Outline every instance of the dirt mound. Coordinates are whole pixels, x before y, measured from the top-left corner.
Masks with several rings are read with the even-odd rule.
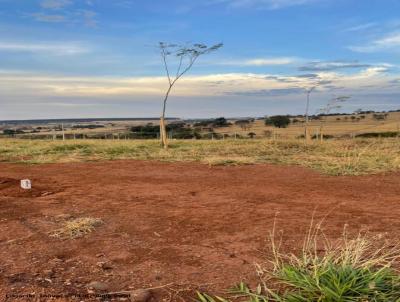
[[[32,189],[26,190],[27,189],[22,189],[20,183],[20,179],[17,179],[0,177],[0,197],[38,197],[50,195],[54,193],[50,188],[45,188],[41,186],[33,185]]]
[[[168,163],[136,161],[115,161],[111,162],[54,164],[26,166],[0,163],[1,176],[0,188],[0,293],[28,294],[33,292],[47,294],[88,294],[92,285],[100,284],[104,291],[113,292],[161,286],[160,293],[166,295],[166,301],[183,301],[178,297],[185,295],[187,289],[223,290],[242,280],[257,282],[254,263],[263,263],[268,255],[268,235],[277,214],[277,232],[283,230],[283,248],[294,252],[301,247],[301,242],[316,209],[315,220],[329,213],[324,226],[328,238],[338,238],[347,222],[349,232],[364,229],[377,233],[385,233],[394,240],[400,235],[400,174],[353,177],[329,177],[303,168],[266,165],[218,167],[189,163]],[[55,238],[50,235],[62,227],[64,221],[70,221],[71,217],[78,218],[83,217],[101,219],[102,224],[80,238],[72,239]],[[33,179],[33,192],[20,190],[18,181],[23,178]],[[41,197],[44,192],[55,192],[53,188],[61,188],[57,194]]]

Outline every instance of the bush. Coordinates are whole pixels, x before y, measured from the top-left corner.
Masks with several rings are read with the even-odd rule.
[[[388,115],[389,114],[373,114],[373,118],[378,121],[385,120],[386,120],[386,119]]]
[[[229,122],[223,117],[219,117],[221,118],[217,118],[213,121],[212,125],[215,127],[223,127],[231,125],[231,123],[227,123]]]
[[[152,139],[157,138],[160,128],[158,125],[147,124],[147,125],[138,126],[134,126],[130,128],[130,131],[134,133],[132,133],[133,138],[145,138]],[[167,130],[168,132],[168,127]]]
[[[252,140],[255,136],[256,138],[256,133],[252,132],[251,132],[247,134]]]
[[[19,129],[13,130],[15,129],[4,129],[3,132],[4,135],[13,136],[15,136],[17,134],[22,134],[25,132]]]
[[[333,139],[334,137],[333,135],[323,134],[323,139]],[[318,135],[314,135],[310,138],[315,139],[320,139],[320,135],[316,136]],[[303,137],[304,139],[304,134]]]
[[[88,124],[86,125],[75,125],[71,127],[74,129],[93,129],[102,128],[106,127],[104,125],[92,124]]]
[[[272,125],[275,127],[282,128],[286,128],[290,123],[290,118],[287,116],[282,115],[278,115],[276,116],[272,116],[265,119],[265,125]]]
[[[384,138],[395,137],[399,136],[400,134],[399,132],[391,132],[387,131],[389,132],[380,132],[364,133],[356,135],[356,137],[365,138],[373,138],[380,137]]]
[[[229,292],[235,297],[248,297],[251,302],[364,302],[377,302],[400,301],[400,275],[392,268],[394,261],[400,258],[399,246],[387,243],[377,244],[382,241],[380,236],[369,237],[360,234],[351,240],[345,231],[340,240],[334,242],[328,241],[322,232],[319,224],[312,224],[303,244],[302,252],[297,255],[291,253],[281,253],[279,249],[282,239],[276,239],[274,230],[271,234],[271,249],[273,257],[269,261],[273,268],[258,267],[258,272],[264,282],[253,291],[245,284],[241,283]],[[200,300],[209,302],[216,301],[230,301],[217,297],[199,295]]]
[[[232,125],[223,117],[219,117],[221,118],[211,119],[200,121],[194,124],[195,127],[224,127]]]
[[[252,123],[248,120],[237,120],[239,121],[235,121],[235,125],[236,125],[240,127],[242,128],[240,129],[246,130],[250,128],[250,123]]]
[[[177,123],[171,123],[166,125],[166,131],[172,133],[173,138],[182,139],[198,138],[199,134],[195,131],[185,126],[188,126],[184,123],[181,122]],[[133,133],[129,137],[138,138],[147,138],[152,139],[157,138],[159,133],[160,129],[159,125],[154,125],[150,123],[150,124],[138,126],[134,126],[129,129]]]

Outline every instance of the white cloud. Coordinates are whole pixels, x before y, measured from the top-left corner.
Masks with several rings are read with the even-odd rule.
[[[363,31],[374,27],[378,25],[377,24],[376,22],[372,22],[368,23],[365,23],[353,26],[348,28],[343,31],[347,32],[352,32]]]
[[[275,9],[279,9],[287,7],[294,6],[309,4],[315,2],[325,1],[323,0],[214,0],[213,3],[227,3],[229,6],[237,8],[246,7],[250,7],[265,8],[273,10]]]
[[[33,18],[35,21],[51,23],[83,24],[89,27],[96,27],[98,24],[97,15],[98,15],[95,11],[81,8],[82,9],[64,9],[68,6],[73,4],[73,0],[42,0],[40,3],[41,7],[45,9],[45,11],[36,12],[22,15]],[[88,6],[93,6],[93,1],[87,0],[84,3]]]
[[[190,97],[208,97],[245,94],[250,95],[258,95],[254,92],[269,90],[292,93],[302,88],[308,87],[315,82],[316,76],[321,84],[317,90],[327,92],[332,88],[349,89],[366,91],[363,87],[373,86],[378,87],[388,87],[395,77],[394,75],[387,75],[385,67],[370,67],[354,74],[346,75],[334,72],[321,72],[314,77],[273,75],[267,74],[241,73],[215,74],[196,76],[189,76],[182,79],[173,91],[173,96]],[[168,82],[164,76],[154,77],[72,77],[37,75],[21,73],[0,73],[0,91],[5,95],[10,94],[14,95],[27,94],[46,97],[95,98],[122,98],[163,97]]]
[[[373,103],[380,102],[375,109],[382,109],[383,104],[396,103],[399,94],[398,85],[392,85],[400,76],[386,73],[384,69],[370,68],[350,75],[333,72],[320,72],[318,74],[294,76],[245,73],[213,74],[182,78],[171,94],[171,101],[168,111],[169,116],[203,117],[220,115],[231,116],[256,116],[262,114],[302,113],[305,97],[304,88],[311,86],[316,79],[321,83],[313,97],[313,107],[317,108],[331,98],[333,93],[352,95],[351,103],[356,100]],[[127,112],[140,116],[153,116],[159,112],[161,102],[167,87],[166,77],[88,77],[52,75],[0,70],[0,95],[2,95],[2,109],[0,113],[0,119],[28,118],[71,117],[126,116]],[[21,105],[26,109],[21,111]]]
[[[32,16],[35,21],[45,22],[54,23],[66,22],[66,18],[64,15],[54,14],[37,13],[33,13],[29,15]]]
[[[349,49],[356,52],[370,53],[374,52],[385,51],[400,51],[400,32],[396,32],[387,35],[379,39],[370,42],[366,45],[356,46],[350,46]]]
[[[247,59],[229,60],[223,61],[217,64],[223,65],[240,66],[266,66],[283,65],[287,65],[292,64],[298,61],[296,58],[286,57],[276,57],[274,58],[261,58]]]
[[[338,60],[334,61],[320,61],[310,62],[303,66],[300,66],[299,69],[301,71],[330,71],[342,69],[348,69],[357,68],[355,69],[363,68],[367,68],[371,66],[371,65],[363,63],[359,63],[358,61],[353,61]]]
[[[41,7],[47,9],[60,9],[72,4],[72,1],[70,0],[42,0],[40,3]]]
[[[0,51],[19,52],[42,53],[56,55],[75,55],[89,52],[89,49],[77,43],[39,43],[17,42],[0,42]]]

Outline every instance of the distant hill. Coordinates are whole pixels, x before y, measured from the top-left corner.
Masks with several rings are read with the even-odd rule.
[[[47,124],[59,124],[63,123],[67,124],[72,123],[83,123],[104,122],[127,121],[150,121],[159,120],[159,117],[150,117],[146,118],[79,118],[73,119],[75,118],[65,119],[42,119],[20,120],[0,120],[0,124],[15,125],[23,125],[30,124],[28,125],[42,124],[40,125]],[[179,118],[171,117],[170,118],[166,118],[166,120],[180,120]]]

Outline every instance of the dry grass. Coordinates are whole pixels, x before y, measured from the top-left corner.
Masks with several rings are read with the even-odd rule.
[[[84,217],[82,218],[77,218],[69,220],[64,222],[62,227],[51,232],[50,237],[62,239],[73,239],[82,237],[91,232],[95,230],[95,228],[103,224],[103,222],[101,219],[88,217]]]
[[[400,139],[392,138],[384,139],[366,139],[330,140],[322,143],[314,141],[306,145],[303,140],[269,140],[265,139],[243,140],[192,140],[172,141],[169,150],[162,150],[156,140],[135,140],[129,141],[105,140],[47,141],[33,140],[0,140],[0,161],[4,162],[27,163],[44,163],[109,160],[123,159],[156,160],[173,162],[178,161],[191,161],[200,162],[212,165],[227,165],[268,163],[290,165],[298,165],[311,168],[330,175],[357,175],[395,171],[400,170]]]
[[[373,114],[365,114],[365,119],[361,119],[360,121],[353,121],[350,115],[346,117],[344,116],[334,116],[324,117],[320,120],[311,120],[309,124],[309,130],[311,135],[315,135],[319,133],[321,125],[323,125],[325,135],[342,136],[348,135],[348,136],[360,134],[368,132],[376,132],[399,131],[400,127],[400,112],[391,112],[386,120],[378,121],[373,118]],[[282,138],[295,138],[304,134],[304,123],[292,123],[286,128],[277,128],[265,125],[264,120],[258,120],[253,123],[245,130],[236,125],[232,125],[228,127],[219,128],[215,128],[215,132],[229,134],[231,135],[235,133],[246,137],[249,132],[254,132],[259,137],[265,137],[265,131],[269,131]],[[302,122],[303,118],[296,118]],[[338,117],[341,120],[337,120]]]
[[[302,251],[298,254],[293,252],[281,251],[282,237],[275,234],[275,224],[270,236],[271,257],[266,264],[256,266],[261,283],[252,291],[243,281],[228,292],[229,298],[223,298],[202,293],[198,293],[199,302],[228,302],[232,301],[261,302],[360,302],[373,301],[377,302],[400,301],[400,276],[396,266],[400,257],[399,244],[386,241],[381,235],[358,234],[354,237],[349,236],[345,228],[343,236],[336,240],[329,240],[324,234],[321,227],[322,221],[316,224],[312,221],[308,232],[305,236]]]
[[[334,241],[328,239],[323,232],[321,226],[323,222],[315,223],[312,220],[309,231],[305,237],[302,250],[299,255],[280,251],[281,239],[276,238],[275,230],[271,231],[271,244],[273,257],[269,261],[270,265],[263,267],[259,266],[259,274],[262,278],[264,291],[269,301],[295,302],[306,301],[319,301],[324,302],[333,301],[397,301],[400,297],[400,276],[395,266],[400,258],[399,245],[385,240],[382,235],[359,234],[354,237],[349,236],[345,228],[342,237]]]
[[[341,237],[334,241],[327,238],[322,229],[323,220],[317,223],[312,219],[309,229],[303,241],[302,249],[300,254],[287,253],[281,251],[282,238],[277,236],[274,222],[274,227],[270,234],[271,252],[273,256],[268,262],[272,265],[273,269],[259,267],[259,274],[266,273],[267,279],[276,273],[283,270],[286,265],[298,268],[300,270],[323,270],[330,265],[365,269],[373,267],[392,268],[395,262],[400,259],[400,246],[396,243],[386,241],[382,234],[371,235],[367,233],[360,233],[355,236],[350,236],[347,231],[346,226]]]

